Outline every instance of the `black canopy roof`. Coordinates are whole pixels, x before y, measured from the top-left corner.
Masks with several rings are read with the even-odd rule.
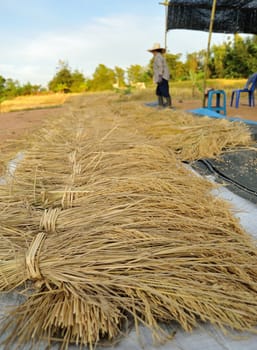
[[[246,1],[244,0],[217,0],[216,9],[213,27],[213,32],[220,33],[240,33],[257,34],[257,0]],[[167,30],[176,29],[187,29],[194,30],[209,31],[210,20],[213,1],[211,0],[170,0],[168,6]]]

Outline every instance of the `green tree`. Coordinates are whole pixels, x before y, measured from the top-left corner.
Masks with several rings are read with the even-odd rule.
[[[6,82],[5,78],[0,75],[0,104],[5,98],[5,80]]]
[[[73,92],[83,92],[87,90],[87,88],[88,88],[86,79],[82,73],[77,70],[76,70],[71,74],[72,82],[70,87],[70,91]]]
[[[257,70],[257,41],[256,36],[250,37],[243,39],[239,34],[235,34],[232,43],[231,41],[227,44],[226,49],[226,53],[224,58],[224,62],[225,78],[233,78],[248,77],[249,75]]]
[[[194,53],[188,54],[187,53],[186,60],[184,66],[186,72],[190,72],[196,74],[198,73],[199,69],[199,62],[198,55],[195,51]]]
[[[4,93],[5,87],[5,83],[6,79],[0,75],[0,98]]]
[[[32,95],[37,93],[41,91],[41,86],[39,85],[33,85],[29,82],[27,82],[27,83],[20,87],[19,90],[19,95]]]
[[[224,62],[226,55],[228,44],[224,43],[220,45],[213,45],[211,49],[209,67],[211,73],[210,74],[212,78],[223,78],[225,77],[225,73]]]
[[[256,35],[252,37],[246,37],[244,41],[246,46],[247,54],[247,59],[248,75],[250,75],[252,73],[257,71],[257,37]]]
[[[181,61],[181,54],[174,54],[166,53],[165,57],[168,65],[172,81],[173,80],[182,80],[185,75],[185,69],[184,65]]]
[[[115,72],[111,69],[107,67],[103,64],[99,64],[94,73],[93,76],[92,80],[90,82],[90,90],[95,91],[102,91],[109,90],[113,89],[113,85],[115,84]]]
[[[117,84],[117,87],[120,88],[124,88],[126,86],[125,79],[125,70],[117,66],[115,66],[114,70],[115,76],[115,80],[116,80],[115,84]]]
[[[243,51],[245,51],[245,47],[243,39],[237,34],[235,34],[234,37],[234,41],[233,45],[228,45],[227,47],[226,54],[224,59],[225,77],[230,78],[237,78],[245,75],[245,73],[247,69],[245,58],[246,53]]]
[[[73,82],[71,69],[69,67],[67,62],[60,60],[56,75],[53,78],[48,84],[49,89],[54,92],[70,92],[71,90],[72,82]]]
[[[150,81],[148,80],[151,80],[152,75],[151,71],[149,75],[149,70],[146,68],[138,64],[134,64],[136,65],[131,65],[127,70],[127,75],[129,84],[133,84],[138,82],[142,82],[146,83]]]
[[[9,78],[5,80],[5,87],[4,94],[6,98],[12,98],[18,96],[20,93],[20,85],[18,81],[17,80],[15,81]]]

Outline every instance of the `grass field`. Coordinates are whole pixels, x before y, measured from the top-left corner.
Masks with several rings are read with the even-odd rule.
[[[198,81],[194,84],[190,81],[170,82],[170,83],[170,88],[172,96],[177,97],[175,96],[180,96],[184,99],[190,99],[194,98],[197,99],[202,98],[202,91],[203,81]],[[233,89],[241,88],[245,85],[246,81],[245,79],[210,79],[212,80],[207,80],[206,84],[206,88],[211,88],[225,90],[226,94],[230,94]]]
[[[17,97],[13,99],[4,101],[0,105],[0,112],[7,112],[20,110],[24,110],[44,108],[63,105],[62,104],[75,94],[69,94],[59,93],[57,94],[51,94],[28,96],[23,96]],[[190,81],[184,81],[176,82],[170,81],[170,92],[173,97],[179,97],[184,100],[195,99],[201,99],[202,95],[201,90],[197,87],[202,85],[201,81],[197,82],[198,86],[193,86],[193,83]],[[212,88],[225,90],[226,94],[231,93],[232,90],[239,87],[243,87],[246,81],[247,80],[241,79],[234,80],[230,79],[215,79],[211,80],[208,80],[206,84],[208,88]],[[153,86],[144,90],[136,91],[134,98],[144,99],[147,101],[151,101],[153,97]]]
[[[38,108],[44,108],[62,105],[67,99],[70,96],[66,94],[61,93],[63,94],[57,93],[59,94],[52,94],[25,96],[20,96],[10,100],[6,100],[1,103],[0,106],[0,112],[7,112],[20,110],[24,110]]]

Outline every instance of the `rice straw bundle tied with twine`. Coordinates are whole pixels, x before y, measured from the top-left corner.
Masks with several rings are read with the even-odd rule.
[[[80,111],[77,125],[74,118],[66,123],[63,134],[61,129],[56,129],[44,140],[32,143],[13,178],[0,188],[0,240],[0,290],[5,291],[17,290],[25,296],[24,301],[10,312],[2,324],[2,333],[16,329],[5,337],[5,346],[21,346],[32,340],[36,344],[45,339],[50,344],[58,340],[63,350],[73,343],[92,347],[104,340],[113,342],[125,333],[132,320],[137,327],[140,322],[150,328],[156,339],[162,341],[169,334],[164,334],[159,322],[177,321],[185,330],[190,331],[201,321],[208,321],[224,330],[230,328],[255,332],[257,321],[257,263],[257,251],[254,242],[244,231],[231,213],[229,205],[211,195],[212,184],[186,170],[170,151],[156,144],[147,143],[136,135],[126,143],[118,128],[106,130],[106,123],[97,133],[102,135],[98,140],[87,118],[89,132],[82,132],[81,124],[83,119]],[[68,126],[73,130],[81,130],[79,140],[68,133]]]

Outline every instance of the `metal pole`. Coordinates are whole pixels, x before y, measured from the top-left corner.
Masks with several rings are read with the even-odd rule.
[[[167,52],[167,34],[168,30],[167,32],[168,24],[168,12],[169,0],[165,0],[165,2],[162,2],[158,4],[166,6],[165,7],[165,29],[164,44],[165,49]]]
[[[208,64],[210,53],[210,47],[212,34],[214,21],[215,20],[216,4],[217,0],[213,0],[211,15],[209,30],[209,34],[208,41],[207,50],[205,58],[204,71],[203,91],[203,107],[205,107],[205,98],[206,82],[207,78]]]

